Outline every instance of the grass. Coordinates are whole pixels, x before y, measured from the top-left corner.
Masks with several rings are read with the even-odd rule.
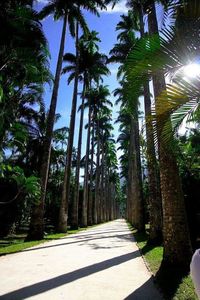
[[[0,241],[0,256],[3,255],[15,253],[22,251],[26,249],[37,245],[42,244],[49,241],[54,240],[67,236],[71,234],[74,234],[92,227],[94,226],[89,226],[86,228],[80,228],[76,230],[69,230],[67,231],[69,232],[65,233],[47,234],[44,238],[43,240],[35,241],[30,241],[26,242],[24,241],[26,236],[26,234],[20,234],[9,236],[8,237],[1,240]]]
[[[67,233],[59,233],[49,234],[45,235],[45,236],[43,240],[35,241],[31,241],[25,242],[26,234],[18,234],[9,236],[1,240],[0,241],[0,256],[19,252],[31,247],[42,244],[49,241],[54,240],[73,234],[74,234],[97,226],[101,224],[94,224],[96,225],[92,225],[85,228],[81,228],[74,230],[68,229]],[[103,223],[107,223],[109,222],[105,222]]]
[[[195,293],[193,284],[189,273],[180,268],[171,267],[171,268],[162,265],[163,247],[161,246],[154,246],[147,243],[148,237],[148,233],[139,233],[135,230],[134,230],[130,224],[129,226],[137,242],[137,244],[143,256],[148,267],[153,274],[155,279],[156,283],[163,294],[165,299],[170,300],[198,300],[198,299]]]

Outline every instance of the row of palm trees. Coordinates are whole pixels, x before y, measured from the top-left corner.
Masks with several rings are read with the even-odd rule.
[[[162,264],[188,266],[190,262],[192,251],[187,219],[176,153],[173,148],[175,144],[172,130],[176,129],[188,112],[195,111],[198,105],[197,86],[200,78],[194,78],[193,82],[175,75],[174,84],[166,86],[165,76],[176,72],[180,68],[194,60],[197,55],[198,43],[198,34],[199,17],[196,12],[197,1],[149,1],[131,0],[126,2],[130,9],[127,15],[122,15],[116,29],[121,31],[117,36],[118,41],[110,52],[111,56],[110,61],[120,63],[118,74],[120,81],[120,87],[114,91],[121,105],[118,120],[120,124],[121,133],[118,139],[120,146],[124,151],[120,159],[122,170],[122,175],[126,178],[125,187],[127,195],[127,218],[139,231],[143,231],[145,224],[144,212],[145,206],[142,190],[142,184],[140,150],[140,143],[138,118],[140,114],[138,107],[139,100],[143,95],[145,115],[146,155],[149,197],[148,195],[148,211],[150,227],[149,232],[149,243],[157,243],[163,240],[164,251]],[[169,17],[175,26],[162,30],[162,38],[160,35],[156,13],[156,2],[162,3],[165,17],[169,23]],[[152,102],[151,87],[154,93]],[[185,21],[186,26],[181,26]]]
[[[108,89],[100,84],[103,75],[107,75],[110,72],[106,66],[107,57],[97,51],[98,47],[97,43],[99,40],[95,31],[90,32],[82,15],[82,9],[86,9],[93,13],[98,14],[98,8],[105,8],[104,1],[92,1],[88,3],[81,1],[77,1],[69,4],[64,1],[52,1],[40,12],[40,17],[43,18],[49,14],[54,14],[55,18],[63,18],[63,28],[61,38],[60,48],[57,65],[50,107],[48,115],[46,133],[44,142],[43,157],[40,175],[41,179],[41,200],[33,209],[29,234],[27,239],[38,239],[43,238],[44,228],[43,229],[44,212],[44,208],[51,152],[51,145],[57,100],[60,76],[61,76],[63,59],[69,64],[63,69],[63,73],[70,72],[68,82],[74,81],[74,87],[68,139],[61,202],[57,231],[66,233],[68,225],[68,206],[72,196],[73,197],[72,206],[71,228],[78,228],[79,224],[78,212],[79,202],[79,183],[82,142],[83,120],[84,108],[88,106],[88,118],[86,152],[84,161],[85,167],[85,172],[83,190],[83,198],[81,226],[87,226],[96,223],[105,219],[106,204],[100,205],[101,198],[96,195],[100,194],[100,187],[96,187],[93,183],[94,171],[94,155],[95,143],[97,143],[98,153],[98,163],[96,167],[96,171],[99,175],[102,188],[110,184],[110,179],[113,175],[110,171],[112,164],[107,166],[101,167],[107,163],[107,158],[105,154],[110,148],[104,141],[105,135],[108,140],[111,133],[106,130],[99,127],[94,121],[99,119],[99,124],[103,119],[108,128],[110,127],[110,110],[106,106],[106,102],[109,95]],[[72,170],[72,153],[74,141],[74,133],[77,105],[78,91],[79,81],[83,83],[82,99],[78,146],[77,155],[74,195],[71,195],[71,186],[70,182]],[[68,53],[64,55],[64,50],[66,30],[68,25],[71,35],[75,37],[75,41],[76,51],[75,55]],[[81,28],[83,36],[79,39],[79,32]],[[100,137],[100,131],[102,131],[102,137]],[[96,191],[94,198],[94,187]],[[100,213],[100,206],[103,209]],[[112,169],[113,173],[117,170]],[[94,141],[98,138],[98,142]],[[115,192],[113,196],[115,200]],[[99,161],[101,155],[101,162]],[[101,171],[97,170],[101,168]]]
[[[60,232],[67,232],[69,215],[71,228],[83,227],[115,218],[118,212],[119,178],[117,171],[117,164],[116,153],[112,136],[110,93],[107,86],[103,86],[103,77],[109,74],[106,55],[99,53],[98,43],[100,42],[98,35],[94,30],[90,32],[82,13],[83,8],[99,16],[99,9],[105,8],[106,1],[76,1],[72,3],[60,0],[50,1],[38,14],[34,9],[34,1],[23,2],[9,1],[5,4],[1,4],[1,19],[4,23],[6,32],[2,31],[1,72],[1,83],[0,87],[2,120],[0,130],[1,142],[1,175],[12,181],[18,176],[17,185],[18,193],[7,202],[20,204],[27,199],[31,199],[32,207],[30,226],[27,239],[31,240],[44,238],[44,219],[50,206],[59,207],[59,211],[56,229]],[[55,78],[49,73],[49,59],[48,44],[44,36],[41,23],[41,19],[52,13],[55,19],[63,19],[63,26]],[[60,76],[68,72],[68,82],[74,81],[74,88],[70,123],[69,128],[53,129],[58,117],[56,110]],[[77,109],[77,101],[79,94],[82,100],[80,108],[80,122],[78,144],[77,151],[74,147],[74,132]],[[46,82],[53,84],[51,104],[47,113],[42,99],[43,95],[43,87]],[[67,28],[75,40],[76,54],[64,53]],[[82,152],[83,120],[85,112],[88,111],[87,138],[85,156]],[[80,168],[84,168],[84,184],[80,185]],[[55,205],[52,200],[48,197],[55,197]],[[40,179],[40,189],[36,179]],[[112,189],[112,197],[108,196]],[[83,88],[80,94],[78,88]],[[7,156],[11,150],[11,157]],[[6,205],[6,201],[0,204]],[[67,63],[65,68],[63,62]]]
[[[119,32],[117,41],[110,53],[110,58],[99,52],[99,40],[97,32],[89,30],[82,13],[83,8],[97,15],[99,10],[105,8],[107,3],[116,1],[95,0],[91,1],[76,0],[72,2],[61,0],[50,0],[39,14],[34,11],[32,2],[7,1],[4,5],[0,4],[0,13],[7,32],[2,31],[0,93],[1,120],[0,135],[1,166],[4,174],[11,174],[12,179],[14,168],[5,164],[6,158],[5,147],[10,148],[16,157],[20,152],[20,164],[26,163],[28,175],[31,167],[40,181],[40,193],[34,193],[35,200],[32,209],[30,227],[27,239],[34,240],[42,239],[44,234],[44,216],[48,189],[47,183],[51,184],[57,175],[56,189],[60,194],[58,221],[56,227],[59,232],[66,232],[69,225],[74,229],[114,219],[119,215],[120,183],[115,145],[112,133],[112,104],[109,100],[110,94],[108,87],[103,84],[103,77],[109,75],[108,62],[120,62],[118,75],[120,87],[113,92],[120,104],[119,121],[121,133],[118,139],[123,153],[120,159],[121,167],[121,175],[125,181],[124,189],[127,197],[126,211],[128,220],[140,231],[145,231],[145,204],[142,186],[141,147],[138,101],[143,94],[146,120],[146,154],[149,197],[148,198],[148,210],[150,227],[149,242],[157,243],[163,240],[164,250],[163,262],[166,264],[188,266],[192,251],[176,154],[173,150],[174,140],[173,136],[174,122],[183,118],[184,112],[196,107],[199,101],[198,78],[193,84],[177,74],[177,70],[185,64],[182,56],[194,58],[198,51],[198,16],[194,9],[197,5],[196,1],[162,1],[165,15],[170,16],[176,27],[162,31],[162,37],[159,36],[158,24],[156,14],[156,1],[131,0],[127,3],[130,9],[127,15],[122,17],[116,28]],[[68,81],[74,84],[69,128],[61,128],[58,143],[63,146],[56,152],[56,133],[54,128],[59,85],[61,74],[68,74]],[[40,20],[52,13],[55,19],[62,19],[63,23],[60,46],[55,76],[53,80],[48,67],[49,56],[47,42],[43,34]],[[44,83],[53,81],[52,96],[49,111],[45,113],[42,97]],[[67,28],[75,39],[75,54],[64,52]],[[74,134],[77,108],[80,112],[80,120],[77,151],[74,148]],[[82,151],[83,131],[83,122],[86,111],[88,121],[86,127],[87,135],[85,156]],[[166,86],[164,78],[171,72],[176,83]],[[20,188],[20,193],[30,191],[30,181],[23,178],[20,184],[27,183],[26,188]],[[34,142],[35,150],[24,151],[29,141]],[[80,181],[80,169],[84,168],[83,187]],[[153,89],[155,106],[152,107],[151,85]],[[180,17],[187,22],[187,26],[180,26]],[[80,94],[82,102],[78,109],[77,102]],[[34,136],[37,131],[38,137],[35,144]],[[183,107],[182,112],[176,112]],[[34,178],[34,185],[37,190]]]

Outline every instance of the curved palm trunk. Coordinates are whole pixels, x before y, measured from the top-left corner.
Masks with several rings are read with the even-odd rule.
[[[51,146],[51,142],[52,138],[54,123],[56,109],[59,84],[62,65],[63,56],[64,52],[64,48],[68,18],[67,14],[65,14],[63,22],[63,27],[62,32],[59,52],[57,64],[54,84],[51,101],[50,107],[47,120],[47,126],[45,139],[44,141],[43,156],[40,174],[41,174],[41,196],[39,204],[34,206],[32,212],[29,232],[26,240],[38,240],[43,239],[44,231],[44,208],[46,193],[47,184],[49,168],[50,164]]]
[[[75,182],[74,193],[74,197],[72,207],[72,211],[71,228],[74,229],[78,229],[78,214],[79,196],[79,184],[80,166],[81,155],[82,139],[83,124],[84,110],[84,101],[86,84],[85,83],[85,79],[84,82],[82,96],[81,111],[80,120],[79,133],[78,142],[77,161],[76,167]]]
[[[162,239],[162,205],[161,194],[158,177],[159,176],[154,143],[153,126],[151,120],[151,102],[149,84],[147,80],[144,84],[144,99],[145,113],[146,123],[145,121],[146,129],[147,151],[147,162],[148,176],[149,198],[149,219],[150,223],[149,238],[150,243],[159,243]],[[139,10],[140,24],[140,29],[141,37],[144,37],[145,34],[144,31],[143,12],[142,3]]]
[[[163,139],[161,130],[158,128],[157,132],[160,163],[160,176],[163,205],[163,228],[164,250],[163,263],[169,265],[179,265],[182,267],[188,267],[190,262],[192,253],[188,227],[185,208],[182,189],[179,174],[176,158],[170,147],[167,147]],[[164,76],[161,72],[153,76],[153,80],[155,99],[159,96],[162,91],[166,89]],[[151,34],[158,34],[158,27],[156,15],[155,4],[151,3],[151,12],[148,18],[149,32]],[[170,136],[173,140],[173,135]]]
[[[69,199],[70,195],[70,187],[71,167],[72,155],[74,136],[75,121],[76,115],[77,104],[78,86],[79,64],[79,59],[78,38],[78,30],[79,26],[77,21],[76,26],[76,67],[75,74],[74,87],[72,105],[70,121],[69,136],[68,140],[67,153],[66,164],[65,169],[63,186],[61,202],[59,218],[58,227],[58,231],[61,232],[66,232],[67,230],[68,208]]]
[[[88,197],[89,193],[88,184],[89,180],[88,176],[89,170],[89,160],[90,144],[90,140],[91,122],[91,116],[92,110],[91,106],[90,101],[89,99],[89,104],[88,121],[88,125],[87,140],[86,149],[85,166],[84,183],[83,200],[82,213],[81,222],[81,226],[83,227],[87,227],[87,222],[88,204]]]

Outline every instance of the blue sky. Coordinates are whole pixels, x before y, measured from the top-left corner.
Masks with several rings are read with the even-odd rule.
[[[106,11],[101,12],[99,18],[85,11],[84,14],[90,29],[99,32],[99,36],[102,42],[100,44],[100,52],[104,53],[108,55],[109,51],[113,46],[116,41],[117,34],[115,30],[116,25],[120,19],[120,15],[127,12],[127,9],[125,5],[125,1],[122,0],[113,10],[109,7]],[[56,63],[58,54],[62,25],[62,21],[54,21],[51,15],[42,22],[45,34],[47,39],[49,43],[49,47],[51,55],[50,67],[53,74],[55,74]],[[55,127],[69,126],[70,115],[73,86],[73,83],[68,86],[67,83],[67,75],[63,75],[61,78],[59,91],[58,98],[57,113],[61,113],[61,118]],[[108,78],[105,78],[104,84],[108,85],[111,93],[118,85],[116,78],[117,68],[117,64],[113,64],[109,66],[111,74]],[[65,46],[65,52],[74,52],[74,41],[68,33],[67,36]],[[51,89],[47,85],[44,97],[45,99],[46,106],[48,109],[51,96]],[[77,141],[79,121],[79,113],[76,118],[75,137],[74,143],[76,147]],[[38,11],[45,5],[46,0],[40,0],[35,6]],[[113,123],[116,118],[118,107],[113,107]],[[118,135],[118,127],[119,126],[115,125],[114,134],[116,139]],[[85,143],[86,132],[85,131],[83,141],[83,148]],[[112,95],[110,100],[114,103],[115,99]],[[87,118],[87,111],[85,114],[85,123]],[[80,83],[79,88],[80,92],[82,87]],[[79,98],[78,104],[79,106],[80,100]]]

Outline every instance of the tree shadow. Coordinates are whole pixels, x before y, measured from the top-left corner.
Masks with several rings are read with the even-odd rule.
[[[141,253],[144,255],[156,247],[158,247],[162,245],[161,241],[159,240],[158,242],[157,240],[151,241],[147,238],[149,238],[149,235],[145,232],[137,232],[133,234],[135,235],[134,236],[136,240],[138,243],[142,242],[146,242],[144,246],[141,249]]]
[[[134,240],[132,235],[130,234],[121,235],[115,235],[103,236],[99,236],[95,238],[94,237],[86,239],[78,239],[78,236],[76,241],[62,243],[50,245],[40,246],[41,247],[35,246],[35,247],[22,250],[15,252],[16,253],[29,252],[39,250],[44,250],[48,248],[53,248],[67,245],[74,244],[80,244],[81,247],[83,245],[90,241],[105,239],[109,239],[113,237],[114,237],[118,238],[122,240],[127,240],[132,241]],[[14,253],[7,253],[6,255],[10,255]],[[0,256],[4,255],[5,254],[0,254]],[[62,241],[62,238],[61,239]]]
[[[94,243],[90,244],[90,247],[95,250],[102,249],[113,249],[114,247],[114,249],[118,248],[122,248],[124,246],[118,246],[115,244],[114,244],[111,246],[102,246],[98,244]]]
[[[143,255],[144,255],[156,247],[154,245],[150,244],[147,243],[142,249],[141,247],[141,251]]]
[[[1,299],[8,300],[19,300],[23,299],[43,293],[47,291],[69,283],[85,277],[93,274],[121,264],[131,260],[141,255],[138,250],[124,255],[119,256],[85,267],[65,274],[40,282],[30,285],[8,293],[3,295],[1,295]]]
[[[59,238],[55,238],[55,240],[61,239],[61,240],[69,238],[72,239],[84,238],[96,235],[96,236],[102,234],[119,233],[127,232],[130,230],[120,230],[122,231],[117,230],[114,230],[110,231],[102,231],[102,232],[100,231],[96,232],[96,231],[93,233],[80,233],[82,232],[74,234],[74,236],[70,236],[72,235],[70,233],[64,237]],[[48,238],[44,238],[48,241],[48,240],[52,240],[54,239]]]
[[[147,241],[148,237],[149,236],[145,233],[147,232],[137,232],[133,233],[133,234],[137,242],[142,242]]]
[[[174,299],[173,298],[174,294],[176,293],[177,289],[185,276],[187,276],[189,274],[189,270],[180,266],[169,266],[162,262],[160,267],[158,271],[155,276],[155,279],[162,291],[166,296],[166,300]]]
[[[163,298],[162,296],[155,286],[153,280],[152,276],[150,279],[145,282],[145,283],[124,299],[125,300],[162,300]]]

